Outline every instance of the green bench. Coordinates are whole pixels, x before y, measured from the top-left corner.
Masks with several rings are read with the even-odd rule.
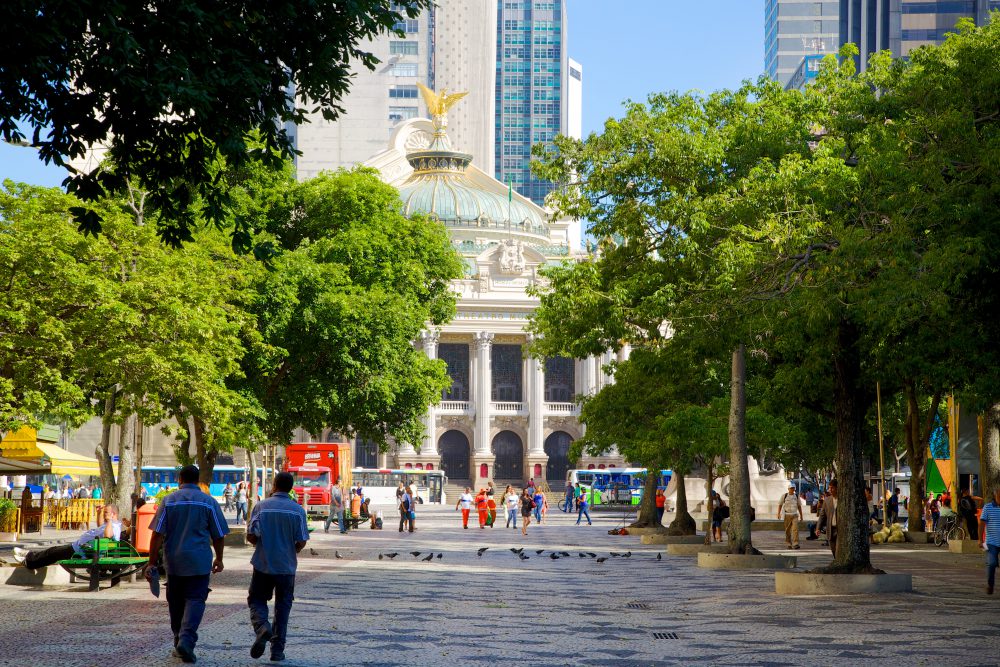
[[[148,557],[141,556],[132,545],[125,541],[120,541],[108,538],[97,538],[90,544],[83,547],[83,555],[76,554],[71,558],[57,562],[74,577],[86,576],[89,583],[89,591],[99,590],[100,582],[111,580],[111,586],[117,586],[122,578],[131,576],[142,569],[148,561]]]

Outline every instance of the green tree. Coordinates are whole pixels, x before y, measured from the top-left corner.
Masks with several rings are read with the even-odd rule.
[[[95,202],[110,193],[124,194],[130,181],[149,192],[149,204],[164,215],[158,232],[165,242],[175,246],[191,239],[203,215],[218,223],[230,220],[228,190],[214,178],[220,160],[235,168],[257,158],[277,168],[294,152],[285,124],[306,122],[309,111],[320,110],[325,120],[337,119],[355,67],[374,69],[379,60],[363,46],[364,41],[393,30],[402,18],[417,16],[430,0],[359,0],[349,3],[326,1],[305,3],[281,0],[250,6],[240,2],[189,0],[140,4],[87,0],[56,6],[13,0],[0,6],[0,137],[7,142],[24,139],[17,122],[26,122],[41,160],[61,165],[85,155],[90,146],[105,146],[117,169],[72,173],[64,184],[85,202]],[[101,231],[100,212],[80,206],[74,211],[84,232]],[[237,217],[232,240],[235,249],[248,250],[255,229]]]

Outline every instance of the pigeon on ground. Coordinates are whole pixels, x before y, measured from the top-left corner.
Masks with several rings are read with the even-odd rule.
[[[540,549],[542,550],[536,550],[536,554],[540,555],[541,554],[544,552],[544,549]]]
[[[380,560],[383,560],[383,554],[380,553],[378,556],[379,561]]]
[[[482,556],[488,549],[488,547],[483,547],[479,549],[478,548],[477,555],[478,557],[482,557]]]
[[[656,559],[659,560],[657,561],[662,560],[662,554],[660,553],[658,553]]]
[[[438,553],[436,557],[437,559],[441,559],[443,555],[443,553]]]
[[[520,550],[515,548],[510,548],[510,550],[511,552],[516,554],[520,552]],[[481,551],[485,550],[486,549],[481,549]]]
[[[314,549],[310,548],[310,554],[314,556],[318,555],[318,552]]]
[[[399,555],[399,553],[398,552],[395,552],[391,553],[385,555],[390,559],[393,559]]]
[[[560,558],[561,557],[554,553],[551,553],[550,555],[550,559],[555,560]]]
[[[418,551],[414,551],[409,553],[415,558],[417,557],[422,553]]]
[[[579,558],[586,558],[587,556],[587,555],[583,553],[580,553],[578,554]]]
[[[601,558],[597,558],[596,561],[598,563],[602,563],[607,560],[607,557],[599,557]]]
[[[559,553],[564,557],[570,557],[570,553],[564,551]]]
[[[339,553],[339,551],[335,551],[335,558],[338,559],[343,559],[343,558]]]
[[[521,561],[529,559],[530,557],[523,554],[523,553],[521,553],[517,555]]]
[[[431,553],[425,558],[421,559],[423,561],[428,562],[426,561],[430,561],[433,559],[434,555],[435,554]]]
[[[587,555],[591,558],[595,558],[597,557],[595,553],[591,552],[587,552]]]
[[[613,557],[618,557],[623,555],[617,552],[610,552],[610,555]]]
[[[632,554],[631,553],[630,551],[626,553],[621,556],[625,558],[630,558]]]

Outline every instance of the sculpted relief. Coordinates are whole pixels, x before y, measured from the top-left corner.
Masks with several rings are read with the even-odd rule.
[[[521,275],[525,270],[526,266],[523,242],[519,240],[507,239],[501,243],[500,248],[499,260],[498,264],[501,273],[507,275]]]

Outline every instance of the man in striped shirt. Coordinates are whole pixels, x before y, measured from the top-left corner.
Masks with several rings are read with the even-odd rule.
[[[985,545],[987,552],[987,594],[994,594],[995,575],[998,565],[998,558],[1000,558],[1000,486],[994,489],[992,502],[986,503],[982,510],[979,523],[980,545]]]
[[[223,572],[223,539],[228,530],[226,520],[217,501],[198,487],[199,471],[193,464],[182,468],[179,473],[180,488],[163,498],[151,523],[150,556],[145,575],[150,579],[153,569],[158,567],[161,545],[167,574],[166,593],[176,655],[186,663],[196,663],[194,651],[198,636],[197,631],[203,616],[209,591],[210,574]]]
[[[271,661],[283,661],[287,626],[294,595],[294,586],[298,552],[304,547],[309,538],[306,511],[289,495],[293,487],[293,476],[286,471],[275,475],[271,495],[255,506],[248,523],[247,540],[256,547],[251,560],[253,571],[248,596],[252,625],[256,636],[250,650],[251,657],[258,658],[263,654],[267,641],[271,642]],[[268,602],[273,595],[275,599],[274,623],[269,623]]]

